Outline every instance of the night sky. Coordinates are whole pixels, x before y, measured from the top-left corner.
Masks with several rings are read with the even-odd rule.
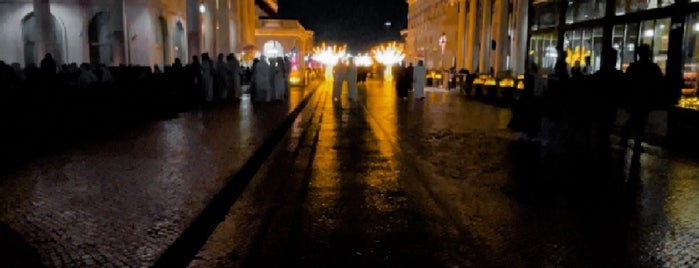
[[[346,43],[350,52],[360,52],[368,50],[373,46],[385,41],[400,41],[400,31],[406,28],[407,22],[407,10],[408,6],[405,0],[278,0],[280,18],[298,19],[305,28],[315,31],[315,41],[337,42]],[[384,23],[389,20],[393,25],[387,29]]]

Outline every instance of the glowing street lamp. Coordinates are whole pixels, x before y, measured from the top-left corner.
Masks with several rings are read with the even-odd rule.
[[[314,48],[313,50],[314,52],[312,58],[316,61],[322,63],[325,67],[325,79],[329,81],[334,79],[332,71],[334,66],[338,63],[339,59],[343,58],[346,53],[346,46],[339,46],[335,45],[331,46],[327,46],[324,42],[322,45]]]
[[[366,54],[358,54],[355,58],[355,64],[360,67],[367,67],[372,65],[373,64],[373,60],[372,59],[369,55],[365,53]]]
[[[386,44],[376,48],[372,51],[377,61],[387,66],[386,67],[384,73],[384,80],[388,82],[393,81],[392,69],[392,65],[401,62],[405,58],[405,54],[403,52],[403,48],[399,46],[394,42],[392,43]]]

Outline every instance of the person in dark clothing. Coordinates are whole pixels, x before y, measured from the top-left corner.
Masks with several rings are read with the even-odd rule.
[[[632,132],[635,134],[634,141],[634,153],[642,151],[642,144],[645,134],[645,130],[648,120],[649,113],[653,107],[657,104],[656,100],[660,97],[663,75],[658,65],[652,62],[650,46],[646,44],[642,44],[636,49],[638,58],[636,62],[630,64],[626,71],[626,75],[629,80],[629,85],[628,92],[624,95],[627,99],[625,107],[631,115],[622,130],[620,147],[626,148],[628,140]]]
[[[57,71],[56,70],[57,67],[56,62],[53,58],[51,54],[52,53],[47,53],[40,63],[40,68],[42,72],[43,73],[47,75],[55,75]]]
[[[615,121],[618,107],[621,105],[622,92],[621,90],[624,86],[624,73],[616,69],[618,51],[610,46],[602,50],[603,63],[599,71],[593,74],[592,81],[592,87],[590,87],[592,98],[596,103],[592,103],[594,115],[595,133],[595,147],[600,151],[608,151],[610,144],[610,139],[611,130]]]
[[[397,96],[403,100],[407,99],[408,95],[408,91],[412,82],[412,80],[407,74],[407,68],[402,66],[398,66],[395,70],[395,78],[396,84],[395,84],[397,92]]]

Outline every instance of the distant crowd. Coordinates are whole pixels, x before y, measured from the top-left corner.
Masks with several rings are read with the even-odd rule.
[[[170,116],[189,109],[215,106],[237,101],[245,93],[251,93],[255,101],[284,100],[288,98],[290,64],[287,58],[275,58],[268,61],[262,56],[252,67],[243,67],[234,54],[225,55],[219,54],[215,60],[206,53],[199,56],[194,56],[189,65],[183,65],[181,59],[176,59],[172,64],[161,69],[160,66],[107,66],[103,64],[75,63],[58,64],[51,54],[46,54],[39,64],[29,64],[23,68],[18,62],[10,64],[0,61],[0,117],[4,131],[0,132],[0,147],[6,148],[2,158],[18,154],[27,154],[51,145],[61,145],[98,131],[117,129],[156,117]],[[0,158],[0,167],[4,162]]]

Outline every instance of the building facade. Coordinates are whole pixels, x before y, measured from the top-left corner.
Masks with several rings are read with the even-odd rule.
[[[582,66],[588,66],[591,72],[599,69],[602,63],[601,52],[604,47],[611,47],[616,49],[618,53],[617,68],[623,70],[636,59],[635,48],[641,44],[651,45],[654,60],[661,68],[668,82],[666,86],[673,92],[676,99],[683,98],[684,105],[696,108],[697,80],[699,57],[699,0],[590,0],[568,1],[534,0],[530,24],[530,34],[529,53],[533,62],[537,64],[541,73],[551,73],[557,57],[563,57],[561,51],[567,52],[566,61],[570,66],[579,60]]]
[[[268,57],[278,57],[289,56],[292,67],[292,75],[300,75],[306,68],[305,57],[313,51],[314,41],[314,32],[305,29],[297,20],[262,18],[258,22],[255,32],[257,45],[261,53]]]
[[[254,31],[257,18],[257,9],[255,0],[80,0],[10,0],[0,2],[0,59],[8,63],[16,62],[24,65],[38,63],[45,53],[52,53],[59,63],[88,62],[114,65],[125,64],[151,66],[155,64],[166,65],[179,58],[186,63],[192,56],[207,52],[212,54],[236,52],[246,45],[255,43]]]
[[[463,68],[473,72],[485,73],[492,71],[496,74],[502,74],[507,72],[520,73],[524,72],[524,61],[526,56],[528,9],[528,1],[524,0],[408,0],[409,9],[408,20],[408,28],[405,32],[406,51],[410,60],[414,61],[418,59],[424,60],[427,67],[431,69]]]

